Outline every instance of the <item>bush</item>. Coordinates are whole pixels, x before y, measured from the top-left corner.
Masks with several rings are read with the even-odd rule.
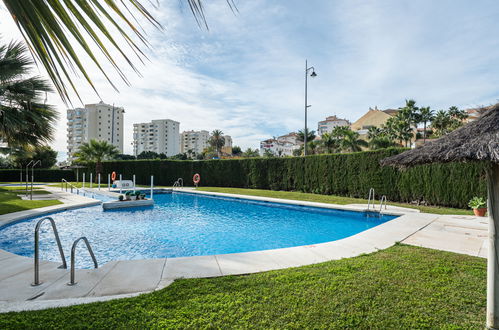
[[[75,181],[76,177],[75,173],[71,170],[45,169],[34,169],[34,178],[36,182],[59,182],[63,179],[66,179],[68,181]],[[18,182],[20,179],[20,169],[0,169],[0,182]],[[26,171],[24,168],[22,172],[24,182],[26,179]],[[31,168],[29,171],[29,179],[31,182]]]
[[[207,186],[249,188],[295,191],[363,198],[367,198],[370,187],[374,188],[377,196],[386,195],[389,201],[410,202],[416,200],[424,200],[431,204],[445,206],[466,208],[468,202],[472,197],[485,195],[484,164],[474,163],[439,164],[420,166],[403,171],[388,167],[380,167],[379,160],[401,152],[406,149],[396,148],[382,150],[343,154],[317,155],[302,157],[276,158],[257,158],[197,161],[155,160],[117,161],[104,162],[104,177],[113,172],[123,175],[123,179],[131,179],[134,173],[138,184],[149,184],[151,175],[154,175],[154,185],[172,185],[178,178],[182,178],[187,185],[192,182],[192,177],[196,172],[201,175],[200,185]]]

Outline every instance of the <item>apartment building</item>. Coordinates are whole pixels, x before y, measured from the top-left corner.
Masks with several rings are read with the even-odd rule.
[[[160,120],[153,120],[147,123],[138,123],[134,124],[133,135],[133,143],[134,155],[136,156],[145,151],[151,151],[159,154],[162,153],[169,157],[176,155],[180,153],[180,138],[179,129],[180,123],[170,119],[164,119]]]
[[[328,117],[324,120],[318,122],[318,128],[317,132],[319,136],[321,136],[325,133],[331,133],[335,127],[350,126],[350,122],[348,120],[339,118],[337,116],[333,115]]]
[[[185,131],[181,133],[180,140],[180,152],[186,154],[192,158],[201,153],[209,146],[209,142],[210,134],[207,130],[196,131],[192,130],[190,131]]]
[[[227,135],[225,135],[223,136],[224,140],[224,145],[221,149],[221,151],[222,153],[231,155],[232,153],[233,142],[231,136]]]
[[[94,104],[86,104],[83,108],[67,109],[67,127],[68,161],[74,160],[73,154],[78,151],[79,147],[84,143],[88,142],[93,139],[101,141],[105,141],[117,147],[120,153],[123,153],[123,140],[124,108],[108,104],[101,102]]]
[[[274,156],[279,157],[289,156],[293,156],[293,150],[299,149],[299,145],[284,141],[280,141],[277,139],[268,139],[260,142],[260,155],[263,156],[266,151],[271,152]]]

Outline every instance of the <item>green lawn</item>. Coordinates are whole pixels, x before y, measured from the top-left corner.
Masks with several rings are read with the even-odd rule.
[[[13,191],[12,189],[4,189],[7,187],[0,187],[0,215],[24,210],[37,208],[54,205],[61,204],[61,202],[57,200],[32,200],[34,201],[27,200],[23,200],[16,195],[19,193],[24,193],[24,191],[20,192]],[[42,192],[40,189],[33,193],[38,193]]]
[[[363,199],[330,195],[324,195],[308,193],[284,191],[278,191],[255,189],[233,188],[211,187],[202,187],[196,189],[201,191],[225,193],[237,194],[253,196],[257,196],[295,200],[325,203],[338,204],[342,205],[351,204],[367,204],[367,200]],[[471,210],[431,206],[417,206],[409,204],[388,202],[389,205],[418,209],[422,212],[428,213],[439,214],[471,215],[473,215],[473,211]]]
[[[165,289],[137,297],[98,303],[39,311],[4,314],[0,316],[0,328],[185,328],[289,328],[300,329],[307,328],[404,329],[429,328],[462,329],[483,328],[485,320],[486,294],[486,259],[403,245],[397,245],[386,250],[353,258],[296,268],[242,276],[230,276],[207,279],[190,279],[178,280]]]

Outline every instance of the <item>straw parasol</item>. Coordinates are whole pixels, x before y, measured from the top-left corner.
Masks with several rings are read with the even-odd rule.
[[[427,143],[420,147],[382,160],[380,164],[402,168],[405,168],[423,164],[436,163],[482,161],[489,163],[487,170],[488,200],[489,226],[489,242],[487,284],[487,328],[499,329],[499,261],[498,256],[499,236],[499,104],[492,107],[477,120],[468,124],[463,127],[452,132],[437,140]]]

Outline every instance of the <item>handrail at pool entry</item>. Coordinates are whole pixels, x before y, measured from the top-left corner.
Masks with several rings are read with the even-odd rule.
[[[42,224],[45,220],[49,220],[51,224],[58,247],[62,262],[62,264],[59,268],[67,269],[67,265],[62,246],[58,233],[55,222],[52,217],[45,217],[38,221],[35,227],[34,246],[34,281],[32,284],[34,287],[42,283],[39,280],[39,230]]]
[[[374,206],[375,192],[374,188],[370,188],[369,193],[368,201],[367,210],[370,210],[371,204],[374,210]]]
[[[64,183],[66,183],[66,193],[68,190],[67,186],[69,185],[71,189],[70,190],[71,193],[73,193],[73,187],[76,191],[76,194],[79,195],[79,193],[80,189],[83,193],[83,196],[86,196],[85,193],[90,193],[92,197],[92,198],[96,195],[92,192],[89,192],[83,188],[81,188],[81,189],[64,179],[61,179],[61,190],[64,190]]]
[[[382,212],[383,208],[383,204],[384,206],[385,211],[387,208],[387,199],[386,195],[383,195],[380,200],[380,207],[379,212]]]
[[[85,236],[83,236],[74,241],[74,242],[72,246],[71,253],[71,261],[70,278],[70,282],[67,284],[71,286],[76,284],[75,279],[75,260],[76,248],[79,242],[82,240],[84,241],[87,248],[94,264],[94,268],[97,269],[98,265],[97,261],[90,244],[88,240]]]

